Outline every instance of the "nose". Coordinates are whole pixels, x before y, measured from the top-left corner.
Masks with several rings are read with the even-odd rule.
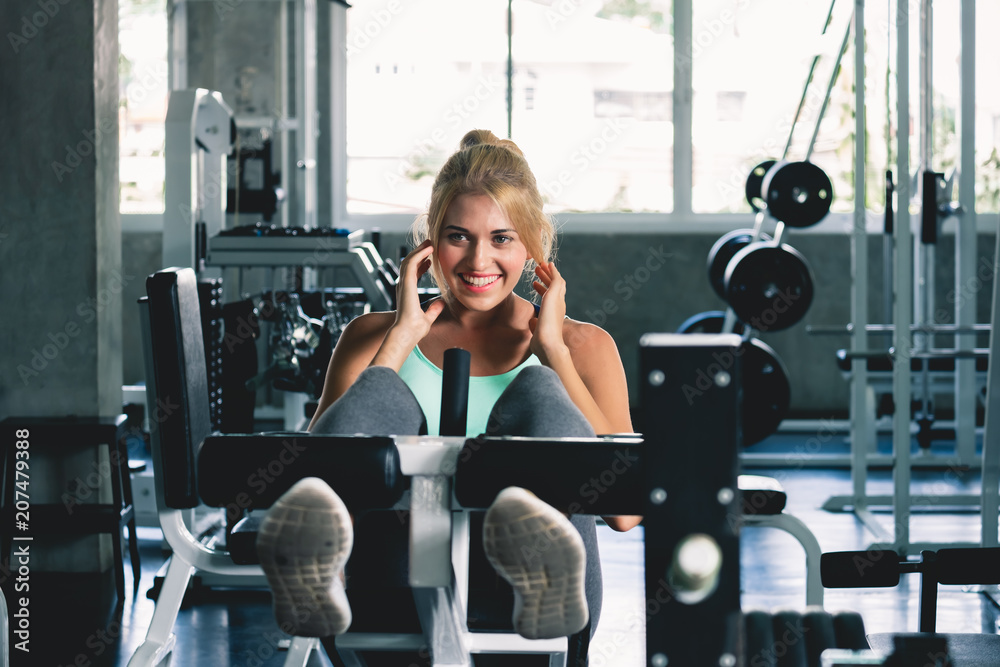
[[[471,268],[476,271],[484,270],[490,266],[491,260],[489,253],[490,249],[489,243],[484,241],[478,241],[470,245],[468,261]]]

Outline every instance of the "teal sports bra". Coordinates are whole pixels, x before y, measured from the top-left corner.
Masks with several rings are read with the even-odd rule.
[[[404,362],[398,374],[415,395],[423,411],[426,418],[429,435],[439,435],[442,385],[443,371],[428,360],[417,346]],[[486,432],[489,415],[494,405],[504,390],[522,369],[531,365],[541,365],[540,361],[533,353],[522,363],[506,373],[490,376],[470,376],[468,413],[467,420],[467,437],[473,437]]]

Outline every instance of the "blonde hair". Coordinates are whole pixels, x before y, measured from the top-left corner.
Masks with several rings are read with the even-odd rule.
[[[489,196],[513,226],[529,255],[524,271],[530,276],[537,264],[551,261],[554,252],[555,228],[550,218],[543,211],[543,201],[534,177],[521,151],[513,141],[499,138],[487,130],[472,130],[462,138],[459,149],[447,160],[434,181],[428,211],[415,221],[411,235],[415,246],[429,238],[437,245],[446,211],[457,195],[480,194]],[[447,300],[449,296],[445,282],[435,255],[432,261],[431,274]]]

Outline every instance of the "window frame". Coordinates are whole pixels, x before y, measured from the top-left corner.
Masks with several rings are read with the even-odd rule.
[[[754,225],[754,213],[693,213],[692,208],[693,164],[692,108],[693,86],[692,65],[693,27],[693,0],[674,0],[673,11],[674,48],[672,106],[674,148],[673,152],[674,198],[672,211],[662,213],[558,213],[553,215],[561,235],[581,234],[718,233]],[[347,157],[345,149],[331,151],[331,180],[329,187],[332,204],[330,225],[355,229],[378,229],[391,233],[403,233],[409,230],[414,218],[413,214],[367,214],[347,212]],[[347,51],[332,48],[329,69],[331,114],[328,137],[334,147],[346,147],[347,125],[346,103],[347,85]],[[830,213],[820,224],[795,233],[843,234],[853,226],[854,213]],[[123,231],[146,232],[162,229],[162,214],[131,214],[122,216]],[[331,11],[329,28],[333,43],[344,43],[347,37],[347,9]],[[882,213],[866,210],[866,223],[870,233],[880,233]],[[171,90],[180,83],[172,71]],[[175,65],[173,52],[177,45],[171,43],[169,57]],[[979,220],[978,229],[988,230],[984,220]],[[953,222],[945,226],[945,234],[954,226]],[[327,63],[319,63],[321,73]]]

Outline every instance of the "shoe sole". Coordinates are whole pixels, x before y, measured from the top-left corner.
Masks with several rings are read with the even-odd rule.
[[[306,478],[299,481],[274,504],[261,524],[256,544],[259,558],[273,595],[273,609],[279,627],[293,636],[325,637],[344,633],[351,624],[352,616],[341,577],[353,545],[353,528],[350,515],[344,503],[326,483],[317,478]]]
[[[526,490],[513,487],[503,490],[486,513],[483,536],[486,555],[496,571],[513,586],[515,597],[513,620],[514,628],[521,636],[531,639],[565,637],[580,631],[587,625],[589,614],[585,591],[586,553],[582,538],[567,517]]]

